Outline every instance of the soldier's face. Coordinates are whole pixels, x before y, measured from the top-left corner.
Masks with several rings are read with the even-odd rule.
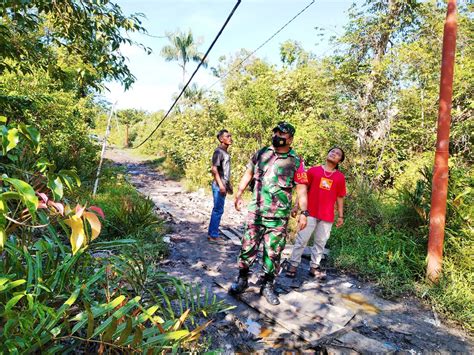
[[[284,146],[291,146],[291,145],[293,141],[293,137],[288,133],[284,133],[280,131],[276,130],[273,134],[273,136],[275,136],[283,138],[286,140],[286,145]]]

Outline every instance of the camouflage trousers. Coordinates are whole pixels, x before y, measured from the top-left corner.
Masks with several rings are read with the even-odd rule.
[[[239,270],[248,270],[255,261],[258,253],[260,243],[263,241],[264,245],[263,252],[263,269],[265,274],[277,276],[280,266],[281,253],[285,246],[286,242],[288,219],[276,218],[266,218],[255,214],[249,213],[246,223],[246,231],[242,240],[242,244],[239,256]]]

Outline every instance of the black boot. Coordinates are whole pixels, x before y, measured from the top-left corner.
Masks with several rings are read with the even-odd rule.
[[[260,294],[264,296],[268,303],[272,305],[276,305],[280,304],[280,302],[277,295],[274,290],[274,278],[273,276],[265,275],[265,277],[262,285],[260,290]]]
[[[243,292],[244,290],[248,288],[248,270],[239,270],[239,275],[236,281],[232,284],[230,288],[229,293],[234,294],[239,294]]]

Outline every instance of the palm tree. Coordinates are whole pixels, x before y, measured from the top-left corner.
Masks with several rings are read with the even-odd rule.
[[[187,32],[178,31],[166,34],[171,44],[164,46],[161,51],[161,54],[166,61],[178,61],[178,65],[182,68],[183,82],[184,83],[186,72],[186,65],[189,61],[200,62],[203,56],[203,53],[199,52],[197,47],[200,43],[196,42],[193,37],[191,30]],[[207,67],[207,63],[203,63],[203,67]]]

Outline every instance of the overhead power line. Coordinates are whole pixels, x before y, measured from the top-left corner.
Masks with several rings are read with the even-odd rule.
[[[164,35],[162,36],[151,34],[147,32],[141,32],[141,34],[142,34],[149,37],[161,39],[169,38],[169,36]]]
[[[202,65],[205,61],[208,55],[224,30],[226,26],[232,17],[234,13],[240,4],[242,0],[238,0],[237,2],[229,14],[226,20],[208,49],[191,76],[188,81],[183,88],[165,115],[158,124],[149,135],[149,136],[138,145],[132,148],[133,149],[139,148],[141,146],[155,133],[164,121],[169,115],[187,88]]]
[[[259,50],[272,40],[275,37],[285,28],[298,17],[304,12],[312,5],[314,4],[315,0],[313,0],[282,26],[274,33],[259,46],[253,51],[249,54],[237,64],[230,69],[226,72],[213,83],[213,84],[206,88],[207,90],[212,88],[213,87],[219,82],[222,80],[230,73],[241,66],[246,61]]]

